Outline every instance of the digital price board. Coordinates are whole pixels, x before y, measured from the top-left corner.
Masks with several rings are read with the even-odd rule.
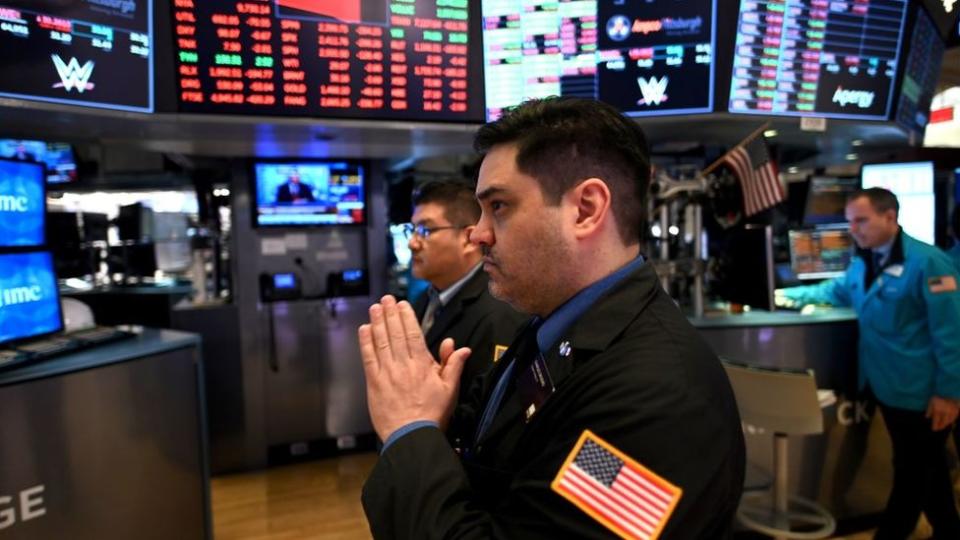
[[[908,0],[741,0],[734,56],[729,111],[734,113],[886,120],[890,109]]]
[[[0,96],[84,106],[146,112],[153,112],[153,61],[152,0],[0,0],[0,78]]]
[[[909,48],[906,53],[895,121],[909,132],[916,133],[921,140],[930,116],[930,111],[933,97],[940,74],[945,49],[945,45],[930,17],[922,7],[916,6],[916,21],[912,29]]]
[[[607,102],[632,116],[710,112],[713,108],[713,51],[715,44],[715,2],[711,0],[650,0],[641,4],[622,0],[574,0],[546,2],[535,0],[482,0],[485,87],[488,119],[498,118],[504,109],[528,99],[558,95],[589,97]]]
[[[468,77],[480,69],[479,54],[470,55],[470,11],[467,0],[282,0],[224,1],[172,0],[180,106],[182,112],[256,114],[415,120],[482,121],[482,94],[469,88]]]

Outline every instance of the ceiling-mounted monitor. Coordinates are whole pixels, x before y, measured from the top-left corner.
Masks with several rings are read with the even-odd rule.
[[[713,111],[713,75],[715,38],[716,4],[714,0],[650,0],[642,3],[619,0],[578,0],[531,5],[518,0],[482,0],[481,5],[483,20],[484,71],[487,119],[494,120],[506,109],[528,99],[558,95],[596,98],[611,104],[631,116],[702,113]]]
[[[254,209],[254,227],[303,227],[337,225],[357,225],[365,223],[365,168],[361,163],[352,161],[279,160],[253,163],[254,190],[256,202]]]
[[[792,0],[788,2],[781,0],[740,0],[728,109],[731,113],[882,120],[888,120],[898,65],[908,0]]]
[[[153,45],[152,0],[0,0],[0,78],[0,96],[82,106],[143,112],[153,112]]]
[[[275,0],[240,2],[171,2],[174,22],[174,59],[177,71],[179,108],[182,112],[330,117],[384,120],[480,122],[483,118],[483,95],[471,80],[480,77],[479,28],[471,28],[473,8],[468,0],[427,0],[405,1],[369,0]]]
[[[945,45],[926,10],[919,5],[915,6],[916,15],[905,57],[902,77],[895,115],[895,121],[909,133],[914,133],[920,141],[929,122],[932,101],[940,75],[941,67],[945,49]]]
[[[72,146],[66,143],[58,142],[48,142],[32,140],[8,139],[0,139],[0,157],[14,160],[39,162],[46,166],[47,184],[60,184],[73,182],[78,179],[76,156]]]

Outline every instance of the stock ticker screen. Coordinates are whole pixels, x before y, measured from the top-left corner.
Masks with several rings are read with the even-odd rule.
[[[888,116],[896,74],[908,0],[741,0],[734,57],[729,111],[734,113],[886,120]]]
[[[488,121],[498,118],[506,108],[528,99],[558,95],[598,98],[633,116],[710,112],[713,108],[713,53],[715,42],[715,4],[713,0],[650,0],[641,3],[622,0],[482,0],[486,110]]]
[[[933,97],[940,74],[945,45],[931,19],[924,9],[918,7],[916,21],[911,31],[910,45],[905,59],[895,119],[897,123],[909,131],[922,136],[928,122]]]
[[[258,114],[379,119],[457,121],[482,121],[482,95],[469,89],[469,76],[479,77],[480,55],[472,55],[469,0],[275,0],[245,1],[172,0],[180,110],[185,112]]]
[[[0,96],[85,106],[144,112],[153,112],[152,0],[0,0]]]

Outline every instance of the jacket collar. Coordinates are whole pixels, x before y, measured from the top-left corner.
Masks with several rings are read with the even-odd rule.
[[[435,321],[425,337],[429,346],[442,337],[446,331],[460,315],[467,305],[472,303],[487,290],[488,282],[488,275],[481,269],[474,274],[442,308],[436,316]],[[417,316],[423,316],[421,311]]]
[[[544,353],[544,359],[555,389],[559,390],[567,378],[592,358],[609,347],[641,313],[653,299],[660,285],[652,264],[642,264],[609,290],[568,327],[558,342]],[[512,392],[502,404],[492,423],[478,443],[482,443],[496,436],[520,420],[524,406],[517,392]],[[504,359],[514,356],[522,347],[521,338],[503,355]],[[506,362],[500,361],[494,372],[492,381],[497,381],[504,371]],[[541,413],[537,413],[531,422],[536,422]],[[529,328],[523,335],[529,336]],[[491,399],[489,393],[485,397]]]

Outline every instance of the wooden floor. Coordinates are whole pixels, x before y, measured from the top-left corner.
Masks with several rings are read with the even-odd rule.
[[[370,538],[368,526],[359,500],[361,487],[376,459],[375,453],[351,455],[301,464],[270,468],[264,471],[216,477],[212,481],[211,493],[214,527],[215,540],[292,540],[296,539],[349,540]]]
[[[359,499],[361,487],[377,457],[372,452],[273,468],[263,471],[215,477],[212,482],[212,503],[215,540],[297,540],[301,539],[340,540],[369,539],[370,535]],[[930,534],[930,528],[922,521],[914,538],[927,538]],[[873,536],[869,531],[839,538],[850,540],[868,540]]]

